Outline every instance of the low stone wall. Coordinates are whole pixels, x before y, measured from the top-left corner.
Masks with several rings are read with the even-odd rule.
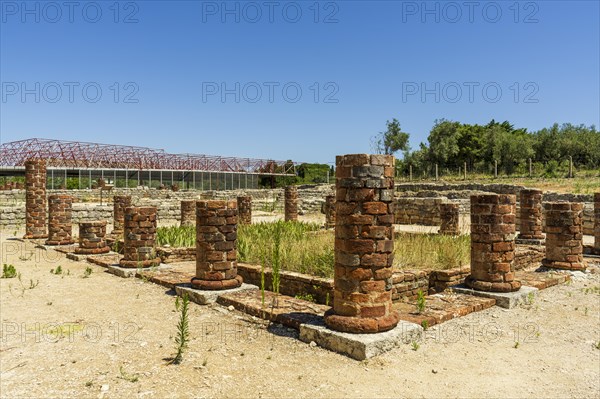
[[[280,293],[288,296],[305,295],[311,295],[316,302],[322,304],[331,304],[333,300],[333,279],[322,278],[294,272],[280,271]],[[245,283],[261,286],[261,266],[241,263],[238,263],[238,275],[242,276]],[[271,290],[273,273],[271,268],[264,268],[264,283],[265,290]]]
[[[441,224],[440,213],[439,207],[442,202],[447,202],[447,198],[425,198],[404,197],[396,199],[394,206],[394,222],[397,224],[417,225],[438,226]]]
[[[72,211],[72,223],[76,225],[81,222],[102,221],[106,221],[110,224],[112,224],[112,216],[113,208],[112,204],[108,205],[104,205],[79,203],[74,203]],[[0,227],[8,229],[15,229],[23,227],[25,222],[25,204],[21,205],[8,207],[0,207]]]
[[[169,247],[156,247],[156,253],[158,257],[160,257],[162,263],[166,264],[178,262],[195,261],[196,259],[196,248],[194,247],[173,248]]]
[[[215,199],[228,200],[245,195],[252,196],[252,211],[269,211],[273,210],[283,212],[284,196],[284,189],[265,189],[214,191],[172,191],[151,189],[112,189],[109,194],[105,194],[103,200],[105,205],[99,205],[100,199],[100,190],[48,190],[48,195],[54,194],[69,195],[73,196],[73,222],[77,223],[81,221],[106,220],[112,225],[112,214],[113,208],[112,199],[113,195],[131,195],[133,206],[157,206],[157,216],[159,223],[175,223],[181,220],[181,200]],[[25,190],[20,190],[0,191],[0,227],[7,228],[16,228],[25,224]],[[298,186],[299,208],[299,214],[314,213],[319,213],[326,196],[334,193],[332,185],[306,185]]]
[[[420,290],[427,296],[429,289],[429,271],[403,271],[401,272],[394,272],[392,278],[392,299],[394,302],[407,300],[416,298]]]
[[[429,294],[442,292],[451,286],[463,283],[466,277],[471,273],[470,266],[465,266],[461,267],[444,270],[437,270],[429,272]],[[514,264],[515,270],[522,270],[528,268],[541,266],[541,262],[545,255],[545,246],[525,246],[517,245],[515,251],[515,259]]]

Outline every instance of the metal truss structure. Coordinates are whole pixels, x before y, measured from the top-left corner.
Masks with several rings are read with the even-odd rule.
[[[196,154],[170,154],[161,149],[153,149],[144,147],[116,145],[35,138],[5,143],[0,145],[0,167],[22,167],[27,159],[45,159],[48,167],[76,169],[110,169],[192,171],[238,173],[268,175],[295,175],[295,163],[288,161],[280,161],[260,159],[215,156]]]

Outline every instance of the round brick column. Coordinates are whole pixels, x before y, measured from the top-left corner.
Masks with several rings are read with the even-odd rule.
[[[131,206],[132,202],[131,196],[113,196],[113,230],[111,234],[113,237],[118,238],[122,237],[124,233],[124,219],[125,209]]]
[[[352,333],[375,333],[393,329],[399,321],[399,314],[392,309],[392,302],[393,222],[394,157],[385,155],[352,154],[336,157],[336,191],[335,266],[333,308],[324,315],[327,326],[335,330]]]
[[[46,206],[46,164],[45,160],[27,160],[25,164],[26,204],[26,232],[24,238],[31,239],[48,238],[46,225],[47,221]]]
[[[595,193],[594,196],[594,233],[595,241],[594,245],[593,250],[596,255],[600,255],[600,193]]]
[[[285,221],[298,221],[298,197],[297,186],[285,186],[285,200],[284,204],[285,212]]]
[[[440,212],[440,216],[441,222],[439,232],[439,234],[456,236],[461,234],[459,226],[459,204],[455,203],[443,203],[439,205]]]
[[[573,270],[583,270],[586,268],[583,262],[583,244],[582,240],[583,236],[582,223],[583,203],[556,202],[544,203],[546,227],[546,250],[545,257],[542,261],[542,265],[549,268]]]
[[[196,201],[192,200],[181,201],[181,215],[180,226],[195,226],[196,218]]]
[[[205,290],[220,290],[240,287],[243,281],[242,277],[237,275],[237,232],[238,214],[236,201],[210,200],[210,201],[197,201],[196,240],[196,276],[191,281],[193,288]]]
[[[336,223],[335,199],[335,195],[329,195],[325,197],[325,201],[323,204],[322,211],[325,215],[325,228],[327,229],[334,228]]]
[[[238,216],[240,224],[252,224],[252,196],[238,196],[237,198]]]
[[[79,245],[75,250],[75,254],[101,254],[110,252],[110,248],[107,246],[105,238],[107,221],[93,221],[91,222],[79,222]]]
[[[471,288],[482,291],[501,292],[510,292],[520,290],[521,282],[514,280],[515,241],[516,196],[507,194],[471,195],[471,274],[465,279],[465,284]]]
[[[520,191],[520,225],[519,234],[517,238],[522,239],[544,239],[544,234],[542,233],[543,213],[542,199],[543,193],[541,190],[533,189],[524,189]]]
[[[74,243],[72,236],[72,197],[67,195],[52,195],[48,197],[49,211],[49,221],[48,223],[49,235],[45,245],[69,245]]]
[[[124,244],[123,252],[124,256],[119,263],[121,267],[128,268],[139,268],[157,266],[160,264],[160,258],[156,256],[156,248],[157,207],[128,207],[125,209]]]

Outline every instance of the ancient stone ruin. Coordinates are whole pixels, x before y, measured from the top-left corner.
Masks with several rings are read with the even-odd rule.
[[[181,201],[181,217],[180,226],[195,226],[196,222],[196,201],[192,200]]]
[[[327,229],[334,228],[336,223],[336,204],[335,195],[327,195],[323,204],[322,208],[322,212],[325,216],[325,228]]]
[[[238,215],[238,219],[240,224],[252,224],[252,196],[238,196],[237,199]]]
[[[115,195],[113,198],[113,231],[111,232],[111,236],[117,239],[123,237],[124,231],[124,222],[125,208],[132,206],[132,197],[123,195]]]
[[[333,307],[325,316],[327,326],[335,330],[352,333],[373,333],[386,331],[394,328],[399,321],[399,315],[392,308],[392,301],[393,223],[394,219],[392,205],[394,185],[394,156],[379,155],[355,154],[336,157],[336,194],[337,210],[335,232],[335,269]]]
[[[459,222],[459,213],[460,209],[459,204],[455,203],[441,203],[440,206],[440,214],[441,222],[439,232],[439,234],[456,236],[461,234]]]
[[[126,268],[140,268],[158,266],[160,263],[160,258],[156,256],[156,239],[157,217],[157,211],[155,207],[126,207],[125,212],[124,248],[123,251],[124,256],[119,262],[120,266]]]
[[[244,279],[237,274],[237,226],[238,220],[237,201],[209,200],[211,201],[197,201],[196,206],[196,274],[191,283],[193,288],[204,290],[220,290],[240,287]]]
[[[298,195],[297,186],[286,186],[284,193],[285,199],[284,203],[285,221],[298,221]]]
[[[465,280],[465,284],[469,287],[476,290],[495,292],[512,292],[520,289],[521,283],[515,279],[514,271],[515,243],[516,196],[508,194],[485,194],[471,196],[471,273]]]
[[[544,240],[544,235],[542,231],[543,227],[543,210],[542,201],[543,193],[541,190],[533,189],[524,189],[520,191],[520,223],[518,239],[523,240]]]
[[[35,160],[29,160],[25,162],[26,206],[26,232],[24,238],[31,239],[47,238],[46,221],[46,161],[37,159]]]
[[[542,261],[543,266],[551,268],[573,270],[584,270],[586,267],[583,261],[582,222],[583,203],[555,202],[544,203],[546,227],[546,252],[545,257]]]
[[[48,199],[49,209],[48,232],[49,230],[48,240],[46,241],[46,245],[69,245],[74,243],[72,236],[72,197],[67,195],[51,195]]]
[[[79,246],[75,249],[75,253],[89,255],[101,254],[110,252],[110,248],[107,244],[105,239],[107,222],[105,221],[94,221],[90,222],[79,222]]]

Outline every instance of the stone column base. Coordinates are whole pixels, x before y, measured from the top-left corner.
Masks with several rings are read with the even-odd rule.
[[[491,292],[511,292],[518,291],[521,287],[521,282],[516,280],[511,282],[490,282],[477,280],[470,275],[465,278],[465,285],[470,288],[475,290]]]
[[[239,275],[234,278],[230,279],[218,280],[204,280],[196,278],[192,278],[191,282],[192,288],[202,290],[223,290],[237,288],[241,286],[243,282],[243,278]]]
[[[27,234],[23,236],[23,239],[43,239],[48,238],[48,234],[35,235],[35,234]]]
[[[542,259],[542,263],[543,267],[556,269],[571,270],[585,270],[586,266],[584,262],[566,262],[554,261],[547,259]]]
[[[108,246],[104,246],[106,247],[94,248],[83,248],[79,247],[74,250],[74,253],[79,254],[87,255],[91,255],[102,254],[110,252],[110,247]]]
[[[72,239],[68,239],[70,240],[47,240],[45,243],[45,245],[51,246],[62,245],[70,245],[75,243],[76,242]]]
[[[137,261],[133,261],[122,259],[119,262],[119,266],[123,268],[143,268],[154,267],[160,265],[161,261],[160,257],[156,257],[158,258],[142,260]]]
[[[388,331],[394,328],[400,320],[398,312],[392,310],[387,316],[373,317],[357,317],[336,315],[332,308],[324,314],[325,324],[330,328],[337,331],[351,333],[356,333],[360,334],[365,333],[376,333]]]

